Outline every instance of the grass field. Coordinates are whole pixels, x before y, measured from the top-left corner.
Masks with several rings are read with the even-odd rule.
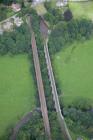
[[[64,102],[66,105],[71,103],[74,99],[79,98],[85,98],[92,99],[93,101],[93,39],[86,41],[82,43],[76,42],[62,50],[61,52],[56,54],[54,58],[53,65],[55,73],[56,78],[59,82],[61,88],[63,92],[62,97],[64,100]]]
[[[11,57],[7,55],[8,56],[0,56],[0,136],[4,134],[5,130],[10,126],[16,123],[23,115],[31,110],[35,107],[35,98],[34,96],[35,92],[34,85],[31,73],[30,72],[30,68],[31,62],[29,62],[27,55],[19,55]]]
[[[40,3],[42,4],[39,4],[34,7],[38,14],[40,15],[44,15],[46,12],[46,8],[45,10],[44,4]]]
[[[89,1],[91,2],[69,2],[69,6],[72,11],[75,18],[80,17],[86,17],[93,20],[93,1]]]

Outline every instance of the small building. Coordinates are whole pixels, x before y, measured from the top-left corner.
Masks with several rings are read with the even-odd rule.
[[[33,0],[32,4],[33,2],[33,5],[35,5],[45,2],[45,0]],[[48,1],[49,1],[50,0],[48,0]]]
[[[68,1],[66,0],[62,0],[64,1],[58,1],[56,4],[57,7],[61,7],[66,6]]]
[[[13,27],[13,23],[9,21],[8,21],[4,23],[3,24],[2,26],[4,31],[7,31],[12,29]]]
[[[14,12],[17,12],[21,10],[21,8],[20,4],[15,3],[17,4],[13,3],[12,4],[11,6]]]
[[[20,27],[23,22],[22,18],[18,17],[14,17],[14,24],[18,27]]]
[[[57,7],[60,7],[64,6],[63,2],[58,1],[56,4]]]

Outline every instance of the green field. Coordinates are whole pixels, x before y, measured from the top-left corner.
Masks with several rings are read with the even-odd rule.
[[[58,81],[63,93],[61,97],[64,99],[64,103],[66,104],[70,104],[74,99],[79,98],[85,98],[92,99],[93,101],[93,39],[86,41],[81,43],[77,42],[74,43],[68,47],[67,47],[61,51],[62,52],[56,54],[53,60],[53,65],[55,73],[55,76]]]
[[[46,12],[46,8],[45,10],[44,4],[40,3],[42,4],[39,4],[34,7],[38,14],[40,15],[44,15]]]
[[[30,70],[31,63],[28,59],[28,56],[26,55],[19,55],[11,57],[7,55],[5,56],[0,56],[0,136],[4,134],[5,130],[10,126],[15,124],[22,116],[31,110],[35,107],[35,92],[34,85],[32,77]]]
[[[72,11],[75,18],[79,17],[83,17],[81,18],[85,17],[89,18],[93,20],[93,2],[91,1],[89,2],[69,2],[69,6]]]

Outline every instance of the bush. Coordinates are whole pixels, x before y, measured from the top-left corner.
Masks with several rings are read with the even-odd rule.
[[[59,50],[66,46],[67,43],[71,43],[76,40],[80,40],[80,41],[84,39],[89,39],[93,34],[93,25],[92,21],[86,19],[74,20],[74,19],[68,22],[61,22],[56,25],[53,29],[51,33],[51,35],[49,39],[49,49],[51,54],[53,54],[59,51],[61,51]]]
[[[24,140],[22,139],[29,140],[27,139],[31,140],[29,139],[34,140],[46,140],[45,135],[43,121],[40,114],[39,114],[35,112],[33,112],[31,119],[28,123],[23,126],[23,129],[22,127],[18,135],[17,140]]]
[[[26,24],[22,25],[21,27],[17,27],[15,31],[13,32],[6,32],[1,36],[0,41],[0,53],[1,55],[9,53],[14,54],[22,53],[27,52],[25,53],[29,52],[30,48],[30,37],[29,30]]]
[[[64,114],[68,123],[69,127],[73,132],[77,134],[77,132],[80,134],[84,135],[90,138],[92,138],[93,136],[93,120],[92,122],[93,116],[93,112],[89,111],[83,111],[79,109],[76,109],[74,106],[69,108],[64,108]]]
[[[51,3],[52,2],[48,2],[46,1],[45,0],[44,5],[48,12],[51,11],[52,8]]]
[[[45,20],[49,22],[51,24],[49,25],[53,25],[52,26],[57,24],[58,23],[63,20],[63,18],[62,11],[60,9],[56,9],[52,8],[51,10],[47,12],[44,16]]]
[[[72,13],[70,9],[67,9],[64,13],[64,20],[66,21],[70,21],[73,17]]]
[[[51,26],[52,25],[55,23],[53,22],[55,17],[50,13],[48,11],[44,16],[45,20],[49,22]]]
[[[0,21],[1,21],[7,18],[7,8],[6,8],[2,6],[0,6]]]
[[[74,100],[72,104],[72,106],[76,108],[77,109],[79,109],[83,111],[91,110],[93,107],[93,102],[89,99],[84,98],[80,98],[75,100]]]

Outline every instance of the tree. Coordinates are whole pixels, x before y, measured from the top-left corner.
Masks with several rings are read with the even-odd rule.
[[[89,99],[84,98],[81,98],[74,100],[72,104],[72,106],[78,109],[84,110],[82,111],[91,110],[93,108],[93,104],[91,100]]]
[[[50,12],[52,8],[51,3],[52,2],[48,2],[46,1],[45,0],[44,5],[48,12]]]
[[[70,9],[67,9],[64,13],[64,20],[66,21],[70,21],[73,17],[72,13]]]

